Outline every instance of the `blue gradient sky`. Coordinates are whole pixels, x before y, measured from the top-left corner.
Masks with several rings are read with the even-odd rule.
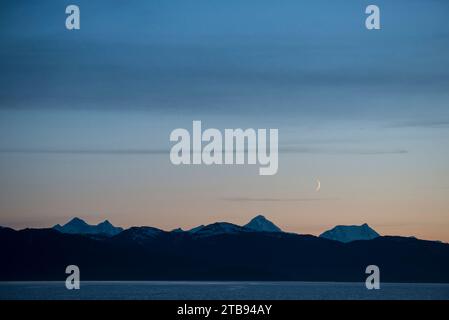
[[[0,224],[16,227],[53,225],[78,215],[94,223],[106,218],[119,225],[148,225],[168,229],[180,226],[186,228],[219,220],[243,223],[260,212],[288,231],[317,234],[336,224],[358,224],[366,222],[383,234],[414,235],[425,238],[449,241],[449,22],[449,2],[441,0],[374,1],[381,9],[382,31],[369,31],[364,28],[365,8],[371,1],[197,1],[132,1],[91,1],[2,1],[0,15]],[[279,128],[280,140],[279,173],[272,177],[259,177],[257,166],[175,167],[169,161],[169,132],[178,127],[190,128],[193,120],[202,120],[204,127],[227,128]],[[65,6],[77,3],[81,10],[81,31],[65,30]],[[321,180],[322,191],[314,192],[316,178]]]

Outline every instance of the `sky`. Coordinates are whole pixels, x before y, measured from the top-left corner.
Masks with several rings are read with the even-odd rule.
[[[124,227],[146,225],[168,230],[180,227],[184,229],[217,221],[244,224],[257,214],[262,214],[286,231],[317,235],[336,225],[368,224],[381,234],[411,236],[449,242],[449,105],[449,3],[443,0],[373,1],[354,0],[282,1],[264,0],[132,1],[19,1],[6,0],[0,3],[0,225],[17,228],[53,226],[77,216],[95,224],[105,219]],[[191,129],[193,120],[201,120],[204,128],[279,128],[279,170],[275,176],[258,176],[258,166],[174,166],[169,160],[170,132],[177,128]],[[81,12],[81,30],[69,31],[65,28],[65,6],[78,4]],[[367,30],[365,9],[368,4],[377,4],[381,11],[381,30]],[[315,191],[318,179],[322,190]]]

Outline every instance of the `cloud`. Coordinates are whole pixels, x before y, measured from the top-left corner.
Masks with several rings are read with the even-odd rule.
[[[59,155],[69,154],[90,155],[162,155],[169,154],[170,150],[168,149],[130,149],[126,148],[108,149],[67,149],[45,148],[4,148],[0,150],[0,154],[50,154]],[[377,155],[400,154],[407,154],[409,150],[399,149],[358,149],[360,148],[348,149],[320,148],[300,147],[293,146],[282,147],[279,148],[279,154],[312,154],[343,155],[347,154],[360,155]],[[244,152],[248,152],[246,148]]]
[[[337,200],[334,198],[278,198],[264,197],[260,198],[242,197],[226,197],[220,199],[224,201],[235,202],[307,202],[320,201],[333,200]]]
[[[401,149],[363,149],[359,148],[347,149],[322,148],[295,147],[281,147],[279,151],[281,153],[291,153],[293,154],[298,153],[321,154],[336,155],[341,154],[364,155],[378,155],[399,154],[407,154],[409,150]]]
[[[0,153],[7,154],[56,154],[54,155],[62,154],[60,155],[69,154],[92,155],[158,155],[167,154],[170,152],[168,150],[158,149],[49,149],[29,148],[31,149],[26,148],[22,149],[18,148],[17,149],[11,148],[13,149],[0,149]]]
[[[125,149],[127,148],[119,149],[63,149],[41,148],[5,148],[0,150],[0,154],[52,154],[56,155],[60,154],[62,155],[66,154],[93,155],[162,155],[169,154],[169,149]],[[279,153],[284,154],[319,154],[336,155],[340,154],[367,155],[405,154],[409,151],[401,149],[391,150],[369,149],[339,149],[295,147],[280,147]]]
[[[413,127],[434,128],[444,128],[449,127],[449,120],[411,120],[407,121],[399,122],[388,125],[387,126],[387,127],[392,128],[400,128]]]
[[[382,37],[366,37],[362,28],[353,28],[353,19],[360,20],[359,14],[340,5],[338,14],[322,9],[323,1],[308,4],[308,10],[302,10],[303,4],[295,0],[282,6],[274,6],[269,1],[259,7],[256,18],[248,25],[248,12],[254,13],[251,4],[239,1],[232,4],[216,3],[212,8],[208,1],[189,6],[189,10],[180,10],[174,5],[140,1],[134,7],[108,6],[108,14],[92,15],[84,31],[73,38],[58,24],[60,13],[51,1],[41,0],[39,16],[32,4],[23,3],[4,10],[9,18],[2,26],[2,57],[0,61],[1,109],[18,108],[60,108],[159,110],[198,110],[203,112],[234,111],[274,111],[306,112],[326,116],[357,112],[363,107],[357,102],[355,106],[341,103],[336,109],[334,103],[323,111],[319,106],[309,107],[307,97],[314,96],[337,102],[340,96],[365,102],[371,92],[364,89],[382,89],[384,102],[393,89],[399,89],[408,96],[415,91],[446,92],[449,84],[449,74],[446,67],[449,48],[444,41],[448,33],[447,25],[441,15],[431,13],[442,11],[429,5],[427,14],[415,9],[405,17],[432,18],[432,23],[422,22],[422,28],[410,30],[403,23],[382,31]],[[83,5],[86,11],[95,13],[105,1],[91,1]],[[326,15],[327,24],[317,24],[310,11]],[[432,59],[422,59],[422,48],[427,48]],[[204,30],[205,18],[214,20]],[[340,28],[328,28],[337,22]],[[399,111],[402,106],[392,106]],[[232,5],[240,10],[231,10]],[[45,19],[53,23],[42,23]],[[115,23],[119,16],[121,23]]]

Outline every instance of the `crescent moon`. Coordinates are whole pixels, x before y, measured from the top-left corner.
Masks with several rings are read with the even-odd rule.
[[[321,185],[320,180],[317,179],[317,185],[316,190],[317,192],[320,191]]]

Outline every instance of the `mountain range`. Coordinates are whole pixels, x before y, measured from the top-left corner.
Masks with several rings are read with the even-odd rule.
[[[33,229],[15,230],[8,228],[0,228],[0,254],[2,261],[0,265],[0,281],[34,280],[65,280],[65,266],[72,264],[79,266],[83,280],[190,280],[331,281],[366,281],[365,269],[369,265],[376,264],[380,269],[382,282],[449,282],[449,244],[406,237],[381,236],[366,225],[344,227],[338,226],[319,237],[284,232],[263,216],[257,216],[243,227],[223,221],[185,231],[178,229],[167,231],[151,227],[133,227],[120,231],[108,223],[102,223],[96,226],[86,226],[78,218],[65,225],[47,229]],[[353,240],[357,237],[367,238],[370,240]]]
[[[186,231],[192,234],[201,235],[207,235],[224,233],[243,232],[283,232],[281,229],[262,215],[258,215],[252,219],[246,224],[241,226],[225,222],[219,222],[208,225],[201,225]],[[63,233],[76,234],[93,235],[109,237],[114,236],[123,231],[123,228],[114,226],[107,220],[95,225],[91,225],[79,218],[75,217],[64,225],[62,226],[58,224],[52,228]],[[348,242],[358,240],[371,240],[380,235],[372,229],[366,224],[359,226],[338,226],[321,234],[320,237],[343,242]],[[186,232],[180,228],[176,228],[170,232]],[[140,227],[142,228],[161,231],[160,229],[149,227]]]

